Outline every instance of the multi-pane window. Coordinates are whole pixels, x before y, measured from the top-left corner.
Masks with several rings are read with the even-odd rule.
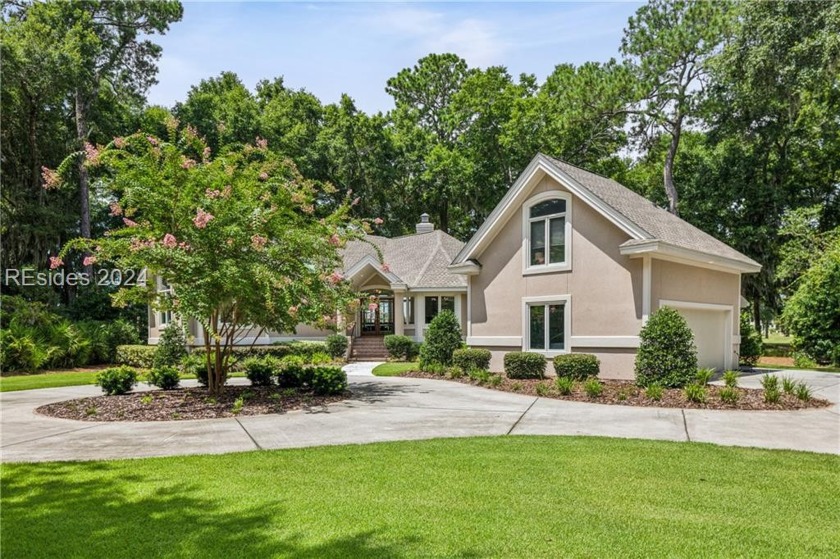
[[[170,310],[159,311],[159,327],[166,326],[172,322],[172,311]],[[160,281],[160,287],[159,292],[163,294],[172,294],[172,287],[166,281],[161,278]]]
[[[530,243],[529,266],[537,266],[556,264],[566,263],[566,199],[554,198],[536,204],[530,207],[529,214],[529,239]]]
[[[547,304],[528,304],[529,332],[529,348],[534,350],[545,351],[565,350],[565,303],[549,303]]]
[[[425,323],[428,324],[432,321],[439,311],[444,310],[455,311],[455,296],[425,296]]]

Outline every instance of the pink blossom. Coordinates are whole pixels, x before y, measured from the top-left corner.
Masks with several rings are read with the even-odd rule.
[[[301,206],[301,210],[305,213],[309,215],[313,214],[314,212],[314,206],[310,204],[306,204],[306,205]]]
[[[370,303],[368,306],[368,310],[371,311],[376,311],[378,308],[378,304],[376,303]]]
[[[180,242],[178,245],[181,249],[188,250],[192,247],[191,246],[189,243],[185,242]]]
[[[92,265],[97,262],[97,258],[94,256],[86,256],[83,260],[83,264],[84,266],[88,266]]]
[[[226,185],[222,191],[221,195],[224,199],[230,197],[232,190],[232,186],[230,185]]]
[[[150,135],[148,136],[147,137],[147,141],[153,146],[157,146],[158,144],[158,140],[154,137]]]
[[[84,144],[85,157],[89,165],[95,166],[99,164],[100,160],[100,153],[96,146],[88,142]]]
[[[57,188],[61,185],[62,181],[60,176],[56,170],[52,170],[45,166],[42,166],[41,173],[42,179],[44,183],[44,188],[48,190]]]
[[[384,221],[382,218],[378,217],[373,220],[373,224],[380,225],[384,223]]]
[[[357,197],[352,201],[351,206],[355,206],[359,204],[360,200],[360,197]]]
[[[115,148],[116,146],[119,150],[125,147],[126,143],[123,137],[115,137],[113,141]]]
[[[259,180],[264,181],[266,181],[268,178],[268,174],[265,172],[261,172],[259,176]]]
[[[123,219],[124,224],[128,227],[136,227],[139,225],[134,221],[125,217]]]
[[[202,209],[198,209],[197,214],[193,221],[193,222],[197,228],[202,229],[206,227],[209,222],[214,219],[214,216],[208,212],[206,212]]]
[[[175,236],[170,233],[164,235],[162,243],[165,247],[170,248],[175,248],[177,245],[177,240]]]
[[[234,242],[234,239],[230,238],[226,239],[226,244],[229,246],[233,246]]]
[[[336,233],[332,234],[329,240],[329,243],[334,246],[340,246],[341,242],[341,241],[340,237]]]
[[[211,153],[211,148],[207,145],[203,150],[202,154],[202,158],[205,162],[209,160]]]
[[[219,198],[222,194],[219,190],[215,189],[211,189],[207,188],[204,195],[211,199]]]
[[[118,216],[122,215],[123,211],[119,202],[113,202],[109,203],[110,213],[109,215],[114,216]]]
[[[387,273],[391,271],[390,267],[387,263],[383,263],[381,266],[381,269],[382,271]]]
[[[290,306],[288,312],[293,315],[298,313],[299,307],[297,306]]]
[[[55,269],[62,265],[63,265],[63,260],[59,257],[51,257],[49,258],[50,262],[50,269]]]
[[[302,193],[298,192],[293,192],[290,198],[292,202],[297,204],[301,204],[305,202],[306,198]]]
[[[256,234],[251,237],[251,241],[252,247],[256,250],[262,250],[266,244],[268,240],[267,238]]]
[[[327,278],[329,282],[330,283],[334,285],[340,283],[344,278],[343,274],[337,271],[335,271]]]
[[[263,150],[267,149],[267,140],[259,137],[258,137],[256,139],[256,147],[261,150]]]
[[[189,169],[195,167],[196,163],[196,161],[190,158],[186,158],[184,157],[181,164],[181,167],[185,169]]]

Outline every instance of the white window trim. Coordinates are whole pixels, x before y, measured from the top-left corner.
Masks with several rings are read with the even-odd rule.
[[[570,348],[572,339],[571,318],[571,295],[559,295],[555,296],[522,297],[522,351],[525,352],[537,353],[546,357],[550,358],[558,355],[570,353]],[[533,304],[545,305],[550,304],[564,304],[564,350],[539,350],[530,348],[530,316],[529,307]],[[546,323],[546,331],[549,327]]]
[[[530,275],[572,270],[572,196],[568,193],[560,191],[548,191],[536,195],[527,200],[522,207],[522,255],[523,275]],[[530,209],[535,205],[550,199],[560,199],[566,201],[566,209],[564,218],[565,254],[565,261],[561,263],[552,263],[540,265],[530,265],[530,258]],[[550,239],[547,235],[546,240],[546,257],[548,258]],[[550,216],[546,216],[539,219],[545,219]]]
[[[159,330],[164,329],[174,322],[175,318],[175,314],[171,310],[165,311],[157,311],[157,326]],[[164,289],[164,282],[162,278],[158,277],[157,288],[158,293],[169,294],[173,292],[171,285],[167,285]],[[168,315],[168,320],[164,322],[163,317]]]

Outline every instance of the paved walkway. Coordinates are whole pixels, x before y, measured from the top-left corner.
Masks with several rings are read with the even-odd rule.
[[[787,372],[790,376],[805,380],[818,396],[836,403],[830,408],[789,412],[759,412],[669,409],[603,405],[529,397],[440,380],[349,375],[353,398],[317,411],[224,419],[162,422],[86,422],[49,418],[34,413],[35,408],[46,403],[100,394],[98,387],[86,386],[1,393],[0,452],[3,461],[80,460],[194,454],[445,437],[504,435],[589,435],[681,441],[698,441],[727,445],[790,449],[840,454],[840,374]],[[759,386],[759,375],[742,377],[742,386]],[[247,382],[243,379],[233,379],[237,384]]]

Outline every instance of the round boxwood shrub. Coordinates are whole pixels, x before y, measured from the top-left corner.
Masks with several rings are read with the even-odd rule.
[[[481,348],[463,348],[453,351],[453,365],[460,368],[464,372],[468,372],[474,369],[483,370],[488,370],[491,357],[491,351]]]
[[[279,388],[302,388],[310,376],[305,365],[305,361],[303,357],[295,355],[282,358],[277,374],[277,380]]]
[[[541,355],[536,353],[526,352],[510,352],[505,354],[504,359],[504,367],[506,375],[510,378],[517,379],[543,378],[546,366],[546,359]]]
[[[165,366],[163,367],[157,367],[150,370],[146,373],[146,380],[147,384],[160,388],[163,390],[171,390],[179,387],[180,379],[179,372],[175,367]]]
[[[656,384],[666,387],[683,387],[694,379],[697,369],[697,357],[693,334],[684,318],[673,308],[663,307],[652,314],[640,333],[640,345],[635,362],[635,374],[637,384],[644,387]]]
[[[600,371],[600,362],[595,355],[587,354],[563,354],[556,356],[553,360],[553,364],[555,372],[558,377],[564,377],[576,380],[584,381],[589,378],[593,377],[597,377]]]
[[[763,344],[761,336],[753,326],[746,314],[741,314],[740,321],[740,334],[741,338],[740,345],[740,364],[752,367],[756,365],[763,353]]]
[[[453,311],[445,310],[440,312],[431,322],[425,335],[425,339],[420,352],[420,362],[421,368],[429,364],[436,363],[447,366],[452,364],[452,356],[455,350],[461,347],[462,341],[460,324]]]
[[[249,358],[244,361],[243,366],[246,376],[253,386],[269,386],[273,384],[273,377],[280,369],[280,361],[270,356],[266,356],[261,358]]]
[[[413,341],[410,337],[402,335],[386,335],[384,338],[384,344],[391,358],[409,361],[413,360],[417,353],[417,343]]]
[[[108,395],[118,395],[125,394],[131,391],[137,383],[137,372],[134,368],[126,366],[119,366],[106,369],[100,372],[96,378],[96,384],[101,387],[103,392]]]
[[[183,330],[180,324],[174,323],[170,323],[161,333],[155,352],[153,362],[153,367],[171,366],[175,366],[187,355],[186,342]]]
[[[327,337],[326,341],[327,351],[332,358],[341,358],[345,356],[348,345],[348,340],[346,336],[338,334],[334,334]]]
[[[310,369],[311,373],[311,378],[310,383],[314,394],[319,395],[334,395],[343,393],[347,387],[347,374],[339,367],[314,367]]]

